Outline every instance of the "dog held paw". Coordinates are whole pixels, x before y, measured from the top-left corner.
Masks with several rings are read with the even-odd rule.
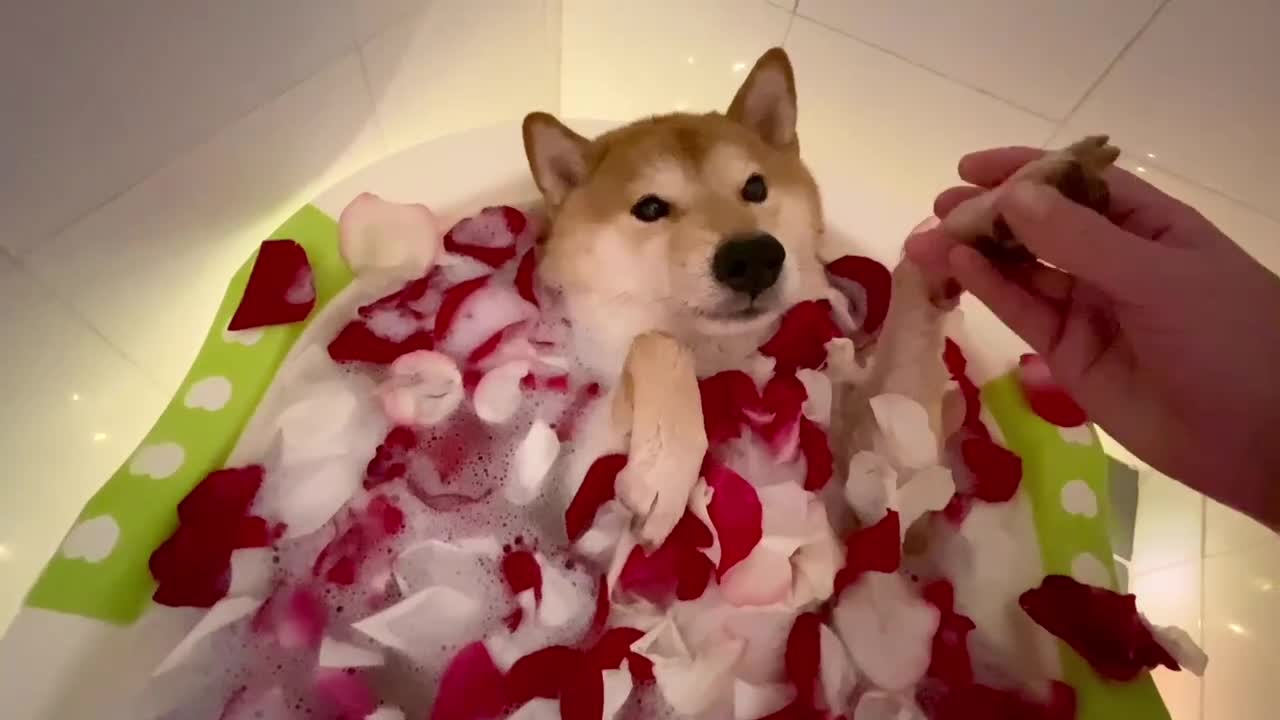
[[[1054,187],[1067,198],[1103,214],[1110,206],[1110,194],[1102,173],[1118,159],[1121,149],[1110,144],[1108,135],[1092,135],[1064,148],[1047,154],[1021,167],[998,187],[960,203],[942,221],[942,227],[949,235],[972,244],[987,258],[998,263],[1028,262],[1033,256],[1014,236],[995,208],[995,199],[1000,192],[1018,182],[1038,182]]]

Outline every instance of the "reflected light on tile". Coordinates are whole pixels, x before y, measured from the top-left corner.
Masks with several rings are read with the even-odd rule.
[[[1144,173],[1146,172],[1146,168],[1142,166],[1138,166],[1135,168],[1138,173]]]
[[[95,432],[92,437],[94,442],[102,442],[108,439],[108,434],[101,432]]]
[[[70,397],[72,401],[78,401],[82,398],[81,397],[78,393],[72,393]]]
[[[675,103],[675,110],[679,112],[687,111],[688,107],[688,103],[683,101]]]
[[[1262,578],[1257,578],[1255,581],[1256,587],[1263,593],[1270,592],[1276,587],[1272,581]]]
[[[13,553],[12,552],[7,545],[0,544],[0,562],[4,562],[12,558]]]
[[[694,65],[696,61],[694,57],[693,56],[689,56],[686,60],[687,64],[692,65]]]
[[[746,69],[747,66],[745,62],[737,62],[732,65],[732,71],[736,73],[741,72]]]
[[[1156,154],[1148,152],[1147,154],[1146,152],[1146,157],[1150,159],[1156,159]]]
[[[1248,634],[1247,628],[1237,623],[1232,622],[1225,625],[1231,631],[1237,635],[1244,636]]]

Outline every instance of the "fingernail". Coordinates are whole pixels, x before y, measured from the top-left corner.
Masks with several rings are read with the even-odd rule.
[[[1048,215],[1055,198],[1056,191],[1042,184],[1022,181],[1015,184],[1003,197],[1004,210],[1013,212],[1029,219],[1040,219]]]

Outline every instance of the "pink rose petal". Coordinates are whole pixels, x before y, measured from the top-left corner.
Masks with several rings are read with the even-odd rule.
[[[233,331],[298,322],[306,319],[315,305],[315,291],[311,268],[305,250],[294,240],[270,240],[263,242],[256,258],[242,299],[227,328]]]
[[[508,703],[505,679],[494,663],[483,643],[477,642],[465,647],[454,656],[442,675],[429,720],[493,720],[503,713]]]
[[[365,718],[377,709],[377,701],[371,689],[359,672],[353,669],[321,669],[317,672],[315,687],[317,694],[326,700],[329,707],[340,712],[342,718]]]
[[[387,201],[367,191],[357,196],[343,210],[338,220],[340,251],[348,266],[357,274],[369,271],[380,272],[391,272],[416,278],[428,271],[440,247],[436,218],[429,209],[419,204],[402,204]]]

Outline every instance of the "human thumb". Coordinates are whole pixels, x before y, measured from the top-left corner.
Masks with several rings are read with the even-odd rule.
[[[1109,292],[1119,293],[1131,286],[1158,261],[1159,247],[1150,241],[1119,228],[1102,215],[1065,197],[1051,186],[1038,183],[1019,182],[997,196],[995,205],[1014,236],[1038,258]]]

